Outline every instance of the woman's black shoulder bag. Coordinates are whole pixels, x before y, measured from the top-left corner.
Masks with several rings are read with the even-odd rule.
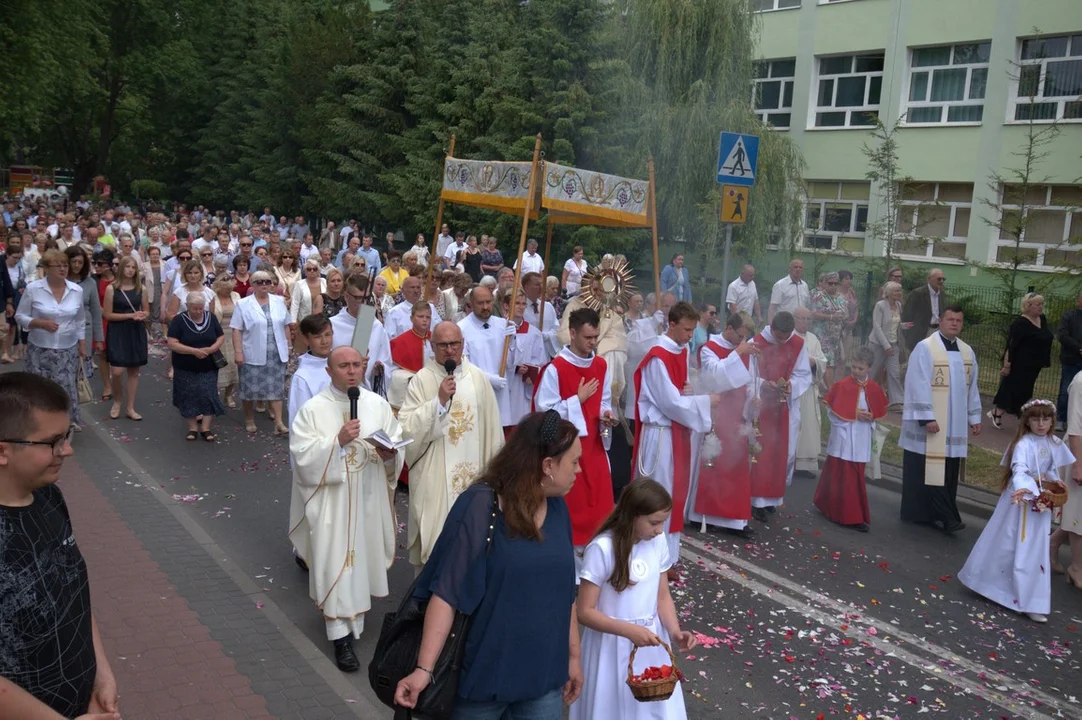
[[[443,720],[451,717],[456,701],[458,683],[471,616],[456,612],[444,646],[432,670],[432,681],[419,697],[415,708],[407,711],[395,705],[394,696],[399,682],[416,670],[428,600],[414,599],[415,579],[396,612],[386,613],[368,672],[370,685],[381,702],[397,711],[395,718],[407,717]],[[486,544],[486,554],[491,550],[498,507],[497,494],[493,492],[490,522]]]

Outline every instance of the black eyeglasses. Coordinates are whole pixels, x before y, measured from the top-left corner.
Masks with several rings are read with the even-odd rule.
[[[261,279],[253,282],[254,283],[251,284],[260,286],[265,285],[271,285],[273,281],[265,279]]]
[[[12,444],[28,446],[47,446],[51,447],[53,456],[60,457],[65,448],[70,442],[74,431],[70,429],[66,434],[53,440],[43,441],[22,440],[10,439],[0,440],[0,442],[4,442]]]
[[[240,247],[250,247],[254,244],[252,243],[240,243]]]

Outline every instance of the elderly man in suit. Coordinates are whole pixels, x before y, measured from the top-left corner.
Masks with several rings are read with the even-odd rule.
[[[941,269],[935,268],[928,273],[926,285],[913,290],[906,299],[901,314],[901,323],[911,323],[911,327],[905,331],[907,349],[911,351],[920,342],[938,330],[941,311],[949,305],[945,290],[945,278]]]

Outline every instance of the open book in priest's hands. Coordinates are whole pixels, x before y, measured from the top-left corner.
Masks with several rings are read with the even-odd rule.
[[[406,438],[396,442],[391,439],[383,430],[378,430],[363,439],[375,447],[390,451],[396,451],[414,442],[413,438]]]

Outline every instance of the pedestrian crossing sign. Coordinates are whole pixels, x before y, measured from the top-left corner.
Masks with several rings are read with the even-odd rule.
[[[717,183],[746,186],[750,187],[755,184],[755,179],[759,142],[759,136],[722,132],[720,138],[717,175]]]
[[[726,223],[744,223],[747,215],[747,204],[750,193],[750,189],[746,187],[729,185],[725,185],[722,189],[722,199],[721,222]]]

